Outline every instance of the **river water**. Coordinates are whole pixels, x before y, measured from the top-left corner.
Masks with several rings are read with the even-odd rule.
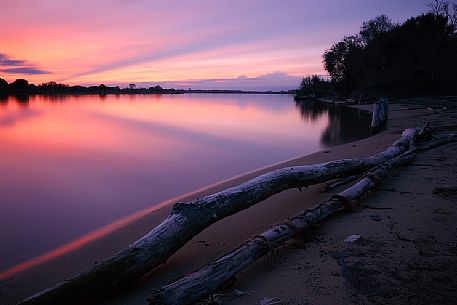
[[[274,163],[369,136],[369,116],[361,111],[313,102],[296,104],[291,95],[184,94],[180,95],[124,95],[0,97],[0,271],[42,254],[119,219],[163,201],[230,177]]]

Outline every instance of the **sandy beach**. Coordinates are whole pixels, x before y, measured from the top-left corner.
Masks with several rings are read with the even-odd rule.
[[[451,144],[418,154],[416,162],[398,170],[382,186],[380,190],[364,198],[361,207],[350,213],[342,213],[323,223],[312,232],[305,243],[292,242],[280,249],[276,257],[262,258],[239,275],[233,285],[220,292],[217,299],[223,304],[260,304],[261,300],[272,299],[271,304],[454,304],[457,299],[457,195],[434,193],[436,187],[457,186],[457,144]],[[387,130],[371,137],[270,166],[223,182],[163,204],[159,208],[141,213],[94,237],[75,243],[71,249],[63,249],[60,255],[49,256],[21,271],[9,275],[0,281],[0,304],[7,305],[12,304],[90,267],[120,250],[149,231],[167,216],[174,201],[191,200],[235,185],[275,168],[318,163],[345,158],[363,157],[382,151],[397,139],[405,128],[422,126],[427,120],[442,128],[448,126],[456,132],[457,104],[453,102],[429,103],[425,100],[399,102],[391,104]],[[97,300],[95,304],[147,304],[146,300],[156,289],[174,279],[192,271],[236,247],[244,241],[302,210],[328,198],[339,189],[326,193],[319,192],[325,185],[317,185],[301,191],[294,189],[278,194],[251,208],[221,221],[202,232],[160,267],[148,274],[139,285],[108,300]],[[344,238],[357,233],[361,238],[353,244],[344,243]],[[372,105],[357,106],[369,111]]]

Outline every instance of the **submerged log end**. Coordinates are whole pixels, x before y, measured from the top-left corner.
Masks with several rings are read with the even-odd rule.
[[[377,102],[373,105],[373,109],[371,127],[371,131],[374,135],[375,134],[379,132],[385,128],[387,124],[389,107],[388,106],[388,99],[386,98],[380,98],[378,102]]]

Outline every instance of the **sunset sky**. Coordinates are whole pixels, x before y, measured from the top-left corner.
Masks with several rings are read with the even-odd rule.
[[[426,11],[426,0],[249,0],[100,0],[96,1],[66,0],[4,0],[1,5],[0,58],[1,68],[0,77],[10,82],[18,78],[25,78],[36,84],[49,81],[55,81],[70,84],[104,84],[124,86],[129,83],[145,86],[160,84],[166,87],[184,88],[257,89],[291,89],[297,87],[301,77],[310,74],[325,74],[322,64],[322,53],[343,36],[357,33],[362,22],[384,13],[396,21],[401,21]]]

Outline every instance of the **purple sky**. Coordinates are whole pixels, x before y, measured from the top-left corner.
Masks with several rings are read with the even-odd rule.
[[[311,74],[325,74],[322,64],[322,53],[344,36],[357,33],[362,22],[384,13],[397,22],[427,11],[426,1],[418,0],[320,0],[285,0],[281,1],[265,0],[232,0],[228,1],[202,0],[185,1],[181,0],[101,0],[97,1],[53,0],[17,0],[2,2],[0,13],[3,29],[0,33],[0,62],[3,58],[0,76],[10,81],[19,78],[26,78],[35,83],[39,83],[53,80],[71,84],[121,84],[135,83],[145,86],[160,84],[167,87],[184,88],[205,88],[267,90],[289,89],[297,87],[301,77]]]

